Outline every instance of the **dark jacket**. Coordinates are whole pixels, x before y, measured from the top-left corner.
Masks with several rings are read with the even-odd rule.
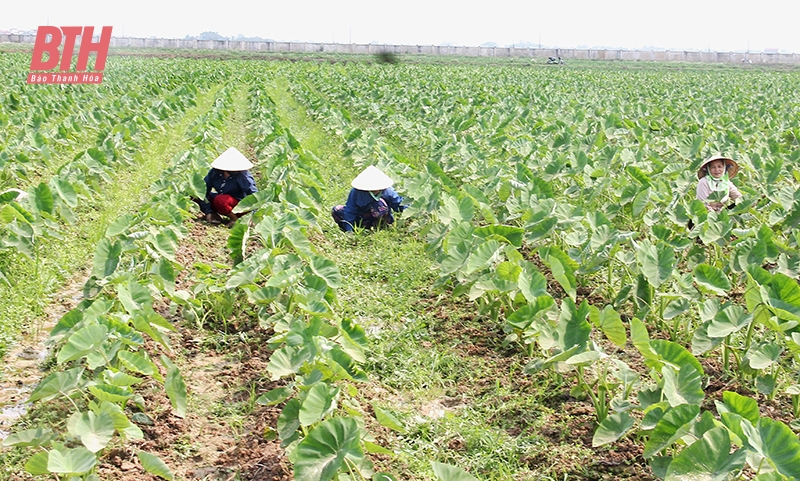
[[[352,230],[352,225],[366,214],[370,208],[376,201],[369,191],[364,191],[353,188],[350,192],[343,212],[343,219],[346,223],[344,229],[347,231]],[[392,187],[382,190],[381,196],[391,210],[397,212],[404,210],[405,206],[401,205],[403,198],[396,193]]]
[[[240,202],[245,196],[258,192],[253,176],[249,171],[229,172],[230,176],[226,179],[224,178],[223,171],[212,168],[204,179],[207,187],[206,196],[206,202],[202,202],[200,205],[202,212],[211,214],[212,210],[209,203],[214,197],[220,194],[226,194],[235,198]]]

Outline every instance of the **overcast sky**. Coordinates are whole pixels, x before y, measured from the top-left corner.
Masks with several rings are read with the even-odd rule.
[[[229,0],[213,3],[182,0],[140,0],[123,2],[104,0],[35,0],[31,2],[7,1],[0,12],[0,29],[34,29],[40,25],[114,26],[114,36],[181,38],[210,30],[231,38],[240,34],[284,41],[434,45],[446,44],[472,46],[493,42],[501,46],[530,42],[537,45],[566,48],[586,47],[641,48],[647,46],[680,50],[757,51],[772,49],[800,53],[800,31],[796,25],[800,16],[800,0],[684,0],[658,1],[612,0],[568,0],[548,1],[496,0],[484,2],[445,0],[408,0],[388,2],[357,0],[326,1],[320,0],[247,1]]]

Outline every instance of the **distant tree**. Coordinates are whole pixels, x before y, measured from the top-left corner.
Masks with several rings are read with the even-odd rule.
[[[494,42],[487,42],[482,44],[481,43],[480,47],[487,47],[485,48],[494,47],[498,47],[498,44]]]
[[[196,37],[196,39],[201,40],[227,40],[228,38],[223,36],[216,32],[205,31]]]
[[[259,36],[248,37],[241,34],[238,34],[234,39],[234,40],[239,41],[243,41],[266,42],[275,42],[275,39],[263,38]]]

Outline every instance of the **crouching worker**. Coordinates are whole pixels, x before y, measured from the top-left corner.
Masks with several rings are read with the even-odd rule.
[[[730,180],[736,175],[739,169],[738,164],[732,159],[717,155],[709,158],[701,165],[697,173],[699,181],[697,186],[696,195],[697,199],[703,201],[708,209],[719,212],[724,207],[732,208],[737,199],[741,198],[742,194]]]
[[[228,218],[227,226],[232,226],[240,215],[233,213],[233,208],[246,196],[257,192],[255,181],[249,170],[253,165],[246,157],[235,148],[231,147],[215,159],[211,164],[211,168],[205,178],[206,188],[206,200],[195,199],[208,222],[218,224],[222,222],[221,215]]]
[[[394,219],[392,212],[400,212],[407,207],[402,204],[403,198],[392,189],[393,180],[376,167],[370,165],[360,173],[351,183],[352,188],[345,205],[337,205],[332,210],[332,217],[343,232],[351,232],[356,225],[362,228],[379,228],[393,223]]]

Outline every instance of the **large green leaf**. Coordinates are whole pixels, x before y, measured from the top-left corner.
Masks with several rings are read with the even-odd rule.
[[[144,435],[141,429],[130,421],[122,407],[118,404],[102,401],[98,405],[94,403],[90,404],[94,412],[98,414],[105,414],[111,417],[115,429],[119,432],[127,439],[142,439]]]
[[[439,481],[477,481],[479,480],[462,469],[458,467],[433,461],[431,461],[431,466],[435,474]]]
[[[324,257],[318,256],[312,256],[310,259],[310,268],[315,274],[326,281],[329,287],[336,289],[342,286],[342,277],[340,271],[334,262]]]
[[[128,369],[135,372],[146,375],[152,375],[155,371],[155,367],[152,362],[143,355],[141,353],[129,351],[120,351],[117,356],[123,366]]]
[[[109,239],[105,238],[99,241],[97,245],[93,262],[93,269],[92,274],[98,278],[104,278],[112,274],[116,269],[119,263],[120,257],[122,250],[122,246],[120,242],[111,242]]]
[[[603,332],[607,338],[619,347],[623,347],[626,343],[627,339],[627,335],[625,327],[621,320],[620,314],[616,312],[611,305],[606,305],[602,311],[591,305],[589,317],[593,324]]]
[[[299,413],[301,406],[299,399],[293,398],[287,401],[277,421],[277,431],[282,442],[281,445],[286,446],[298,437],[298,429],[300,428]]]
[[[369,346],[369,341],[363,328],[349,319],[344,318],[340,324],[340,331],[341,337],[340,342],[342,349],[356,361],[361,363],[366,362],[365,351]]]
[[[334,478],[345,465],[345,459],[356,466],[363,464],[365,460],[360,441],[361,432],[355,420],[349,418],[337,417],[322,422],[312,430],[297,446],[295,452],[294,479],[298,481],[328,481]]]
[[[99,347],[108,338],[108,329],[102,325],[90,325],[80,329],[69,336],[67,343],[59,352],[57,359],[58,363],[61,364],[85,356]]]
[[[714,338],[723,338],[748,326],[753,319],[752,315],[747,313],[741,306],[736,305],[732,305],[727,307],[717,314],[708,326],[707,331],[708,336]]]
[[[575,277],[574,271],[571,270],[568,264],[564,264],[558,258],[550,258],[550,265],[553,276],[559,283],[572,300],[576,300],[577,294],[577,281]]]
[[[137,456],[141,463],[144,470],[149,473],[160,477],[163,479],[170,481],[174,480],[174,475],[170,468],[156,455],[143,451],[138,451]]]
[[[84,367],[80,366],[65,371],[51,374],[46,377],[38,384],[29,397],[29,402],[34,402],[38,400],[48,400],[60,395],[68,396],[69,394],[80,386],[82,379],[82,375],[84,371]]]
[[[697,284],[720,296],[724,296],[732,288],[729,280],[722,270],[707,264],[700,264],[695,267],[693,272],[695,280]]]
[[[539,250],[539,256],[550,268],[553,276],[559,283],[574,302],[577,295],[576,291],[577,283],[575,275],[575,271],[577,267],[576,263],[571,259],[562,251],[556,247],[552,246],[548,247],[544,247]]]
[[[674,457],[668,468],[665,481],[682,481],[686,480],[707,481],[727,481],[743,467],[746,456],[746,451],[741,449],[731,453],[731,444],[727,429],[720,426],[706,432],[701,439],[682,450],[678,456]]]
[[[84,314],[82,310],[75,308],[63,315],[52,329],[50,333],[51,341],[59,339],[60,337],[69,332],[84,319]]]
[[[638,318],[634,317],[630,323],[630,331],[631,343],[633,344],[646,360],[656,360],[660,358],[653,350],[650,343],[650,339],[645,324]]]
[[[662,360],[674,366],[679,369],[686,365],[690,365],[696,369],[701,376],[705,374],[702,366],[695,356],[691,354],[688,350],[681,345],[672,341],[655,339],[650,341],[649,344],[652,351],[658,354]]]
[[[51,450],[48,457],[47,468],[50,472],[58,474],[74,475],[78,475],[90,472],[97,462],[97,458],[95,454],[83,447],[68,449],[64,448]]]
[[[162,362],[167,368],[167,373],[164,384],[166,392],[176,415],[181,418],[185,418],[188,402],[188,398],[187,387],[179,370],[167,357],[162,355]]]
[[[88,387],[89,390],[98,400],[107,402],[123,404],[129,399],[133,397],[131,389],[111,385],[102,383],[97,383]]]
[[[705,244],[711,244],[727,238],[729,235],[733,226],[731,220],[725,215],[721,215],[714,219],[713,215],[709,215],[709,219],[701,225],[700,238]]]
[[[471,251],[471,244],[465,241],[463,241],[450,248],[444,258],[439,259],[440,265],[440,271],[442,275],[452,274],[462,268],[470,257]]]
[[[800,286],[797,281],[781,273],[777,273],[771,278],[769,287],[767,303],[771,306],[778,316],[784,319],[800,321]]]
[[[129,314],[133,314],[137,311],[141,310],[144,306],[152,306],[153,300],[148,288],[132,278],[128,284],[118,284],[117,289],[118,298]]]
[[[39,451],[26,462],[24,467],[27,472],[33,475],[50,475],[51,473],[48,468],[49,456],[49,452],[45,451]]]
[[[686,312],[691,308],[691,304],[689,300],[684,298],[678,298],[680,299],[675,299],[669,302],[666,307],[663,314],[663,318],[667,320],[673,319],[675,317]]]
[[[227,245],[230,250],[234,265],[241,263],[244,259],[250,233],[250,228],[249,224],[242,222],[237,222],[231,230],[228,238]]]
[[[96,414],[92,411],[83,413],[76,412],[71,415],[67,424],[69,433],[79,439],[86,448],[94,454],[106,447],[112,438],[115,431],[115,427],[111,416],[105,413]]]
[[[308,426],[318,422],[333,410],[336,406],[335,400],[340,389],[323,382],[318,382],[312,386],[308,393],[306,398],[302,403],[299,415],[299,419],[302,426]]]
[[[51,177],[51,183],[58,195],[68,206],[72,208],[76,207],[78,203],[77,194],[74,188],[70,182],[58,176]]]
[[[545,217],[545,218],[536,222],[526,224],[525,229],[525,238],[530,244],[548,235],[553,228],[558,224],[558,218],[554,217]]]
[[[166,322],[160,322],[164,319],[151,308],[146,308],[135,312],[131,317],[131,322],[134,328],[140,332],[146,334],[165,348],[170,349],[168,338],[164,337],[159,329],[152,325],[161,326]]]
[[[536,269],[535,265],[529,262],[524,262],[523,269],[518,278],[518,284],[520,291],[528,302],[534,302],[539,296],[548,295],[547,290],[547,279]]]
[[[684,404],[688,404],[701,405],[704,398],[704,394],[701,375],[692,365],[686,364],[676,373],[674,369],[670,366],[663,366],[662,372],[664,383],[663,392],[671,406],[675,407]]]
[[[287,346],[283,346],[272,354],[266,370],[272,374],[272,379],[276,380],[282,377],[293,375],[298,372],[305,362],[310,359],[310,352],[306,349],[301,347]]]
[[[649,458],[655,455],[663,449],[671,445],[690,431],[693,422],[700,412],[700,406],[688,404],[674,407],[666,412],[661,418],[654,429],[645,445],[643,456]]]
[[[474,230],[476,236],[487,239],[495,239],[510,244],[515,247],[519,248],[522,244],[523,236],[526,232],[525,229],[506,225],[491,225],[487,226],[479,227]]]
[[[269,406],[273,406],[282,403],[291,397],[295,391],[293,387],[279,387],[271,390],[263,394],[256,399],[256,403]]]
[[[756,450],[760,454],[769,460],[781,474],[800,480],[800,441],[790,428],[781,422],[766,417],[762,417],[755,428],[757,436],[752,431],[747,429],[750,443]]]
[[[661,243],[658,247],[647,241],[643,241],[639,246],[636,252],[637,257],[642,267],[642,272],[647,279],[649,283],[657,288],[664,282],[671,277],[674,270],[675,262],[674,250],[669,246]]]
[[[10,434],[3,440],[2,445],[5,446],[17,446],[36,447],[44,445],[57,438],[55,433],[48,429],[39,427],[41,428],[30,429]]]
[[[758,404],[756,400],[731,391],[724,391],[723,396],[722,403],[716,401],[718,413],[729,412],[737,414],[748,420],[755,425],[758,421],[760,414]]]
[[[47,184],[41,183],[30,191],[31,194],[29,199],[32,204],[41,212],[52,214],[54,206],[54,198],[52,192]]]
[[[298,229],[292,229],[285,233],[285,242],[287,242],[294,248],[296,252],[309,256],[313,255],[312,244],[304,232]]]
[[[474,215],[475,210],[473,202],[469,197],[465,196],[460,201],[454,196],[444,194],[444,201],[438,212],[441,221],[445,224],[449,224],[454,221],[457,223],[464,221],[471,221]]]
[[[164,258],[175,261],[175,253],[177,246],[178,240],[174,232],[170,230],[165,230],[155,235],[153,239],[152,244],[156,251],[161,254]]]
[[[746,355],[751,368],[759,370],[763,370],[778,362],[783,351],[783,348],[779,345],[775,343],[765,343],[751,346]]]
[[[188,183],[190,190],[190,194],[194,197],[198,199],[205,199],[207,187],[203,176],[201,172],[195,171],[190,174]]]
[[[602,421],[593,435],[592,444],[593,447],[597,447],[614,442],[627,432],[634,425],[635,421],[626,411],[619,413],[615,413],[607,417]]]
[[[570,298],[565,298],[562,302],[560,319],[557,326],[557,330],[559,337],[559,346],[562,351],[566,351],[575,346],[578,346],[579,350],[585,349],[588,343],[591,332],[591,326],[586,320],[589,314],[589,308],[588,303],[584,300],[579,307],[576,307],[574,302]]]
[[[464,270],[465,274],[470,274],[476,271],[488,267],[492,262],[497,260],[497,257],[502,250],[502,245],[497,240],[488,240],[479,245],[468,258],[467,264]]]
[[[545,295],[537,298],[531,303],[525,305],[520,308],[507,317],[506,322],[508,325],[516,329],[525,331],[541,313],[554,305],[554,301],[552,297]]]
[[[363,371],[358,366],[354,360],[342,348],[336,347],[326,353],[330,360],[326,365],[335,373],[331,379],[343,379],[361,381],[368,381],[369,379]]]

